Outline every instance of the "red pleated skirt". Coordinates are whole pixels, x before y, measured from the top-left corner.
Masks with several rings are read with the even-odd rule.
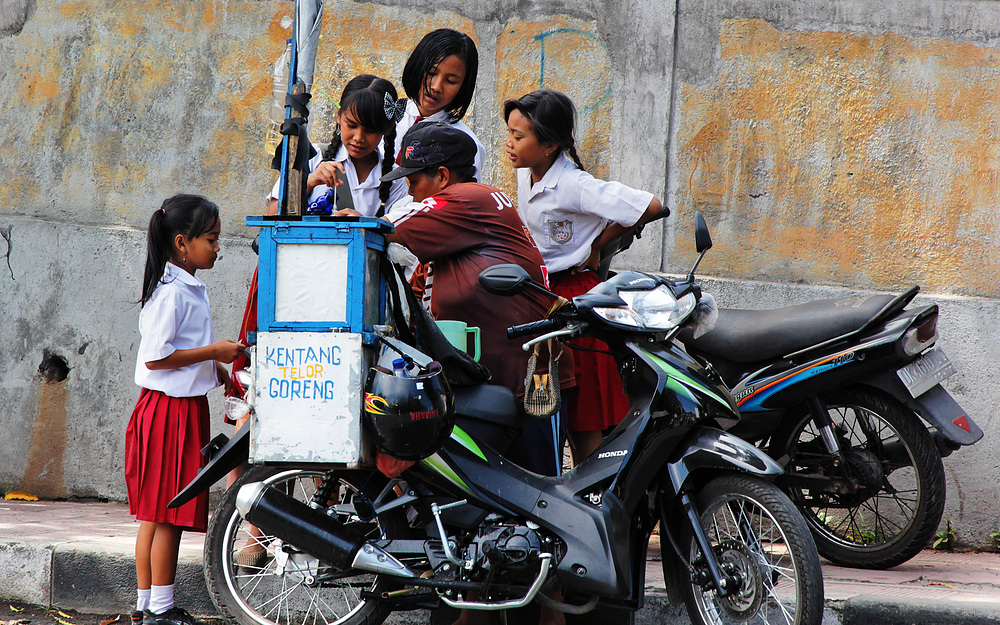
[[[208,516],[208,493],[204,492],[191,501],[177,508],[167,509],[168,502],[193,479],[204,464],[200,451],[210,440],[210,414],[206,396],[182,398],[172,397],[161,392],[143,388],[126,430],[125,461],[125,472],[130,513],[138,520],[172,524],[189,531],[206,532]]]
[[[571,431],[600,431],[619,424],[628,411],[629,405],[615,361],[610,355],[572,349],[566,349],[573,358],[577,392],[572,393],[568,408],[568,426]],[[568,299],[587,292],[600,281],[593,271],[585,271],[572,276],[568,271],[551,276],[552,291]],[[608,351],[605,342],[585,336],[570,343],[591,350]]]

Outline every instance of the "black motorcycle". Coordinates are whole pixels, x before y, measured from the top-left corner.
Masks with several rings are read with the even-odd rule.
[[[494,611],[521,607],[536,601],[563,612],[583,614],[600,603],[635,609],[642,607],[647,544],[658,523],[667,589],[673,602],[684,601],[694,623],[770,623],[818,625],[823,611],[823,579],[813,539],[790,499],[771,482],[782,470],[768,455],[726,431],[740,420],[730,392],[671,340],[683,324],[697,322],[705,312],[693,272],[679,281],[626,271],[558,309],[548,319],[508,329],[508,337],[542,334],[524,344],[590,335],[603,339],[620,364],[631,410],[593,455],[561,477],[542,477],[503,458],[519,425],[514,395],[505,388],[487,385],[452,389],[455,419],[432,449],[418,453],[416,439],[433,440],[437,435],[380,436],[385,452],[404,458],[428,454],[393,479],[369,467],[352,469],[330,466],[254,466],[225,494],[211,520],[205,547],[206,577],[215,603],[224,615],[241,624],[301,623],[378,624],[391,612],[439,606]],[[436,379],[436,362],[412,347],[388,335],[380,340],[410,381]],[[549,293],[515,265],[497,265],[482,272],[480,282],[493,293],[514,296],[528,289]],[[379,431],[378,414],[390,414],[394,402],[389,371],[377,370],[370,379],[383,380],[369,389],[371,427]],[[213,461],[204,474],[212,477],[246,456],[246,434],[207,450]],[[432,422],[446,409],[431,401],[399,423]],[[712,244],[700,214],[695,236],[701,256]],[[178,496],[178,503],[212,482],[208,476]]]
[[[812,531],[820,554],[839,565],[880,570],[909,560],[929,543],[942,518],[946,489],[942,457],[983,437],[982,431],[939,383],[955,371],[937,342],[938,305],[907,307],[920,290],[915,286],[899,296],[879,295],[822,300],[775,310],[721,309],[714,329],[697,338],[687,329],[678,335],[690,354],[726,383],[738,404],[742,420],[730,431],[768,451],[787,472],[776,481],[798,506]]]

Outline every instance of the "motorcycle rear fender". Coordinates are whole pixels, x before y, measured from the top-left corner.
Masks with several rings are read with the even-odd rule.
[[[693,474],[704,469],[710,469],[716,471],[737,471],[762,476],[776,476],[783,472],[782,468],[763,452],[744,440],[722,431],[705,427],[699,427],[694,429],[690,435],[693,439],[690,444],[680,446],[685,450],[680,458],[667,464],[666,468],[675,494],[682,491]]]
[[[973,444],[983,438],[984,434],[980,427],[972,420],[944,387],[938,384],[916,398],[912,397],[894,372],[887,372],[872,380],[871,385],[888,393],[917,414],[936,430],[935,438],[943,457],[960,447]]]
[[[176,508],[188,502],[204,491],[208,490],[212,485],[235,468],[249,460],[249,441],[250,427],[243,427],[230,439],[221,433],[200,451],[207,461],[206,466],[199,470],[198,475],[168,503],[168,508]]]

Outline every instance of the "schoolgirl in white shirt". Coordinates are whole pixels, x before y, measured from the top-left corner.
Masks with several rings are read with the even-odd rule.
[[[396,90],[390,81],[372,75],[364,74],[355,77],[345,86],[340,101],[335,132],[330,144],[322,154],[317,153],[309,162],[310,174],[307,181],[308,198],[307,207],[325,194],[337,181],[337,170],[344,174],[351,191],[354,208],[364,216],[379,216],[385,213],[388,207],[409,194],[403,180],[381,183],[380,177],[391,170],[393,165],[392,157],[384,158],[395,145],[396,123],[403,118],[404,100],[398,100]],[[266,199],[269,214],[278,214],[279,180]]]
[[[151,619],[159,625],[193,625],[196,621],[184,610],[174,605],[174,587],[178,548],[183,530],[206,532],[208,512],[208,492],[175,509],[167,509],[168,502],[197,475],[203,461],[200,451],[208,442],[210,431],[206,392],[221,384],[229,385],[229,377],[222,363],[230,363],[244,351],[244,345],[230,340],[216,341],[205,284],[195,276],[196,270],[212,268],[218,255],[221,226],[217,205],[197,195],[176,195],[163,202],[150,218],[139,324],[141,337],[135,371],[135,381],[142,389],[126,430],[125,473],[130,511],[140,523],[135,545],[138,598],[132,621]]]
[[[539,90],[504,104],[504,114],[508,127],[506,150],[511,163],[517,169],[519,214],[533,237],[546,264],[553,291],[567,298],[587,292],[599,282],[595,272],[603,246],[654,218],[663,216],[661,202],[650,193],[630,188],[617,182],[598,180],[585,171],[576,152],[573,131],[576,111],[569,97],[555,90]],[[576,464],[589,456],[602,440],[604,430],[618,424],[629,409],[614,359],[606,354],[571,349],[578,383],[568,408],[570,442]],[[606,352],[606,345],[595,339],[580,339],[573,344]]]
[[[402,74],[402,86],[410,98],[403,115],[396,125],[394,152],[398,166],[401,141],[407,130],[420,121],[437,121],[451,125],[461,130],[473,139],[477,147],[477,153],[474,160],[476,181],[482,182],[482,169],[486,156],[485,148],[473,131],[462,120],[470,106],[475,88],[478,70],[478,53],[474,43],[468,35],[452,29],[442,28],[426,34],[409,55]]]

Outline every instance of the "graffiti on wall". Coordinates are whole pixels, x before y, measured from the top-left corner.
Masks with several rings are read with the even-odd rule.
[[[542,88],[559,90],[570,96],[577,108],[576,139],[579,153],[586,168],[597,176],[607,176],[607,151],[611,110],[611,81],[607,48],[595,31],[594,24],[568,18],[558,18],[543,23],[518,21],[509,23],[497,40],[497,118],[502,129],[500,142],[494,147],[494,182],[509,192],[515,191],[514,174],[503,151],[503,141],[506,136],[502,115],[503,102]]]
[[[1000,58],[995,49],[935,39],[915,39],[889,33],[779,31],[761,20],[727,20],[720,29],[721,57],[714,83],[703,86],[684,85],[681,123],[678,129],[679,214],[703,209],[719,227],[710,263],[722,275],[778,281],[831,283],[889,290],[918,283],[930,290],[994,296],[1000,293],[1000,266],[989,264],[1000,229],[995,210],[995,194],[1000,177],[1000,81]]]

